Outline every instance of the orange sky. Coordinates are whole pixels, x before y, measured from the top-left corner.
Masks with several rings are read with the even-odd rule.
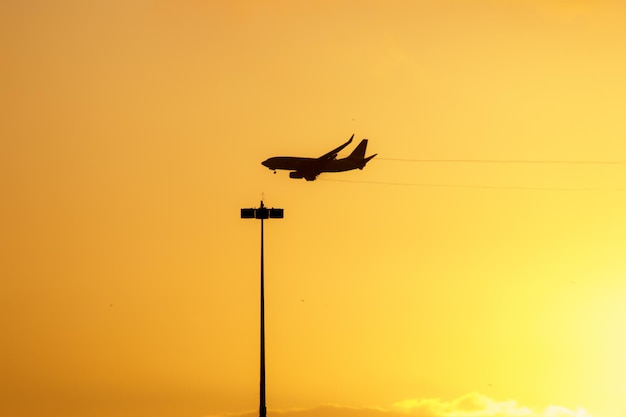
[[[532,160],[547,161],[626,161],[626,77],[626,6],[617,1],[505,0],[377,1],[102,1],[4,1],[0,7],[2,110],[0,280],[0,416],[190,417],[240,415],[258,408],[258,320],[259,222],[239,219],[239,208],[257,206],[263,193],[266,205],[285,208],[285,218],[266,224],[267,377],[269,414],[376,417],[381,414],[442,417],[533,416],[621,417],[626,413],[626,280],[626,164],[440,163],[399,162],[390,159]],[[259,163],[274,155],[320,156],[352,135],[370,139],[368,153],[380,154],[362,171],[321,175],[318,181],[291,180],[286,172],[274,174]]]

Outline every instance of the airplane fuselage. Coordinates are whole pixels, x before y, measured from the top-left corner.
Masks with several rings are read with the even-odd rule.
[[[274,170],[283,170],[300,171],[305,172],[309,170],[309,167],[321,168],[322,172],[341,172],[361,168],[365,165],[362,160],[352,160],[348,158],[324,161],[322,166],[316,158],[294,157],[282,157],[272,157],[261,163],[268,168]]]

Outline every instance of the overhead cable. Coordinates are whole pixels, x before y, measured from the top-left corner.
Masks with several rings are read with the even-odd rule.
[[[413,187],[436,188],[474,189],[501,190],[518,190],[541,191],[581,191],[604,192],[613,192],[626,191],[626,187],[618,188],[604,188],[582,187],[541,187],[519,186],[509,186],[466,184],[425,183],[412,183],[396,182],[376,181],[354,180],[347,180],[324,178],[317,178],[323,181],[350,183],[356,183],[380,185],[403,186]]]
[[[577,164],[600,165],[622,165],[626,164],[626,160],[545,160],[507,159],[416,159],[394,158],[379,158],[374,158],[374,161],[414,162],[415,163],[492,163],[505,164],[509,163],[514,164]]]

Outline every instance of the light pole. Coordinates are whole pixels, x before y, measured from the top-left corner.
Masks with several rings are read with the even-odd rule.
[[[241,218],[253,218],[261,220],[261,253],[260,276],[260,396],[259,417],[266,417],[266,401],[265,378],[265,335],[264,312],[264,220],[270,218],[283,218],[283,208],[271,208],[269,209],[265,207],[262,200],[259,208],[241,208]]]

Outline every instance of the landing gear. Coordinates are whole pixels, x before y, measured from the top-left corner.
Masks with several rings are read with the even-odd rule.
[[[273,173],[276,174],[276,170],[273,170]]]

